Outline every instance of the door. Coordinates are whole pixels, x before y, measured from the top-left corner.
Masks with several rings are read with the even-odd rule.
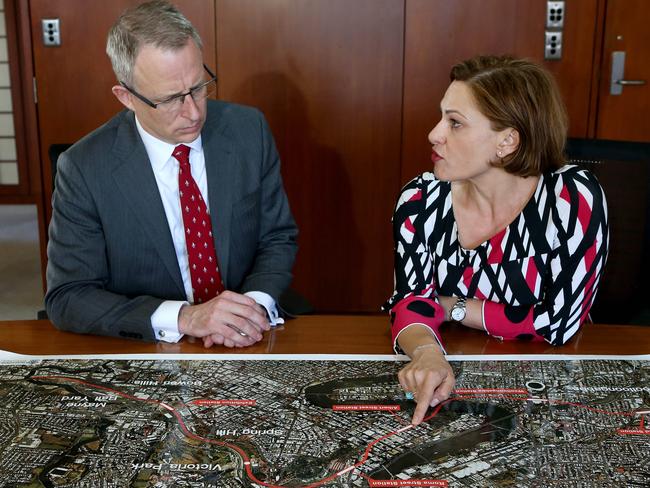
[[[647,25],[650,18],[650,2],[646,0],[608,0],[606,14],[604,51],[600,82],[596,137],[602,139],[644,142],[650,142],[650,48],[650,30]]]
[[[108,30],[122,12],[130,6],[140,3],[136,0],[113,0],[109,2],[81,0],[30,0],[30,12],[35,78],[38,100],[37,107],[46,217],[47,222],[51,216],[52,173],[49,152],[52,145],[73,143],[105,122],[123,108],[110,91],[116,81],[105,48]],[[175,0],[175,4],[185,14],[198,30],[204,43],[204,58],[209,66],[215,67],[215,13],[213,1],[193,0]],[[42,19],[59,19],[61,45],[57,46],[44,46],[41,23]]]

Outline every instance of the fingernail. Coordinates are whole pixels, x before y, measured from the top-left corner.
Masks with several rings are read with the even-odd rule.
[[[432,407],[434,407],[439,404],[439,400],[434,398],[431,402],[430,405]]]

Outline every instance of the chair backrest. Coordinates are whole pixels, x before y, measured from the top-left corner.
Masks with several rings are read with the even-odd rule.
[[[51,144],[48,150],[48,154],[50,161],[51,175],[52,187],[53,191],[55,187],[55,182],[57,170],[57,165],[58,159],[61,153],[68,149],[72,144],[68,143],[64,143],[60,144]],[[40,320],[44,320],[48,319],[48,316],[46,310],[38,310],[36,319]]]
[[[54,144],[50,145],[48,152],[49,157],[50,161],[52,180],[52,189],[54,189],[55,184],[55,180],[57,169],[57,164],[58,158],[60,154],[69,148],[73,144],[67,143],[63,143],[59,144]]]
[[[650,306],[647,299],[650,287],[647,277],[650,273],[650,143],[578,139],[570,139],[566,151],[571,163],[588,169],[595,174],[604,189],[608,202],[610,235],[608,260],[591,313],[595,323],[650,324]]]

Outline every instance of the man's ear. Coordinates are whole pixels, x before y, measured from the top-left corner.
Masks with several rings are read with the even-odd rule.
[[[498,145],[497,152],[498,157],[501,158],[513,153],[517,150],[520,141],[519,134],[517,130],[512,128],[509,128],[502,131],[501,141]]]
[[[133,104],[131,95],[127,89],[120,85],[115,85],[111,89],[116,98],[128,109],[133,111]]]

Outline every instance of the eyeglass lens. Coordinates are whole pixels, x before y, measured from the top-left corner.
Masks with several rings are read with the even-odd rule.
[[[214,93],[216,84],[214,80],[211,80],[203,85],[190,90],[189,94],[195,102],[201,101],[205,98]],[[183,105],[187,94],[181,94],[170,99],[163,101],[158,104],[158,107],[167,110],[179,110]]]

